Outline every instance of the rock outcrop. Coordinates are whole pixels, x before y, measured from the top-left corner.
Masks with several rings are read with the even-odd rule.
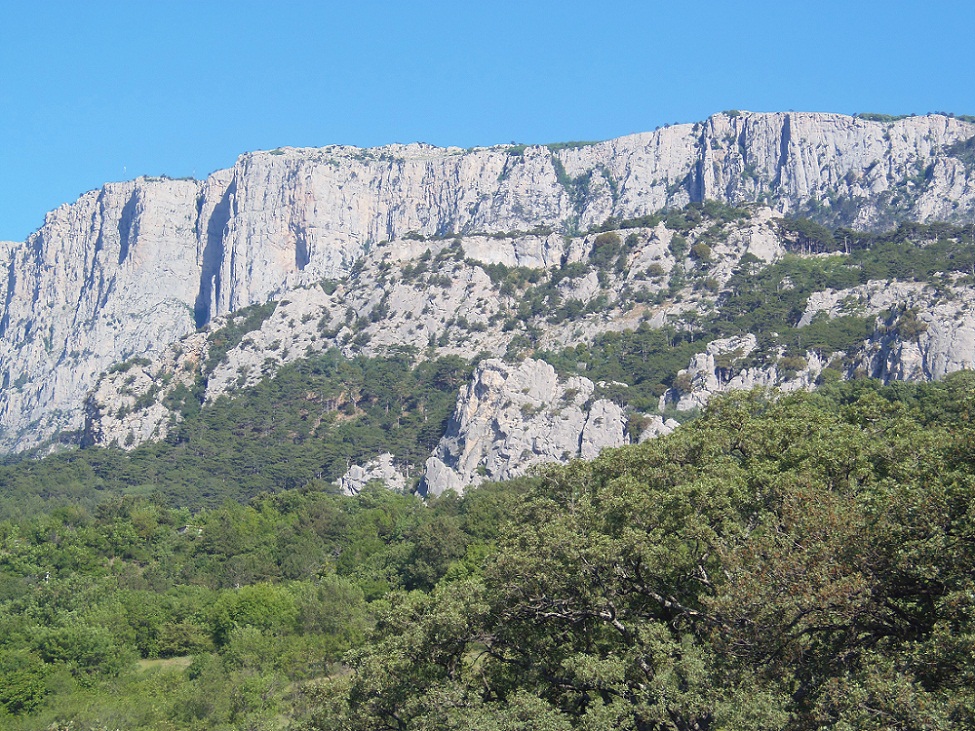
[[[704,408],[713,395],[735,391],[774,387],[782,391],[813,390],[818,377],[829,361],[824,362],[816,352],[807,352],[800,360],[799,367],[784,366],[782,361],[774,357],[770,364],[752,364],[749,357],[757,350],[757,339],[752,333],[739,337],[719,339],[709,343],[704,352],[693,357],[687,368],[678,372],[674,387],[661,396],[659,408],[673,407],[678,411],[688,411]]]
[[[524,474],[534,465],[566,461],[579,457],[591,459],[604,448],[620,446],[628,441],[625,415],[622,408],[607,399],[594,399],[595,383],[583,377],[559,378],[551,364],[529,358],[516,365],[490,358],[480,363],[470,384],[461,393],[446,432],[427,464],[420,491],[434,496],[451,489],[461,493],[466,485],[475,485],[487,479],[502,480]]]
[[[393,454],[384,453],[362,465],[352,465],[346,473],[339,479],[338,484],[344,494],[351,496],[359,494],[365,486],[371,482],[378,482],[390,489],[402,491],[406,489],[408,484],[406,475],[396,467]]]
[[[757,342],[753,334],[712,341],[677,374],[674,386],[661,397],[659,407],[686,411],[703,408],[714,395],[731,391],[773,387],[783,392],[814,389],[826,368],[843,378],[870,377],[884,382],[937,380],[956,371],[975,368],[975,289],[969,284],[940,283],[937,287],[929,283],[884,280],[870,282],[850,289],[817,291],[810,296],[797,326],[808,326],[821,317],[834,318],[852,315],[871,317],[876,324],[873,335],[850,353],[837,352],[825,354],[812,350],[790,357],[781,349],[774,353],[763,353],[759,361],[751,357],[756,352]]]
[[[141,181],[109,185],[49,214],[43,228],[9,253],[5,294],[0,317],[0,448],[8,450],[32,446],[59,432],[79,429],[84,397],[105,369],[134,355],[156,357],[171,343],[195,329],[193,306],[200,282],[194,233],[198,184],[193,181]]]
[[[838,317],[853,311],[878,317],[878,330],[865,349],[851,366],[852,371],[888,382],[899,380],[935,380],[958,370],[975,368],[975,292],[970,285],[943,283],[937,287],[927,283],[891,281],[872,281],[864,285],[844,290],[829,290],[815,294],[810,298],[800,324],[810,323],[817,316]]]
[[[0,246],[0,379],[0,449],[10,451],[40,444],[60,434],[67,442],[77,438],[85,397],[108,366],[134,356],[157,357],[168,345],[221,316],[323,279],[343,276],[367,252],[386,241],[454,234],[468,236],[548,230],[558,233],[585,230],[610,218],[634,218],[694,200],[713,199],[734,204],[767,200],[777,212],[806,211],[859,226],[879,226],[898,218],[972,221],[975,202],[975,174],[957,146],[975,135],[974,124],[940,115],[875,122],[839,115],[735,113],[591,145],[547,149],[543,146],[461,149],[412,144],[366,150],[339,146],[249,153],[204,181],[141,178],[133,182],[109,184],[49,213],[42,228],[22,244]],[[549,265],[564,254],[556,237],[536,236],[505,246],[504,258],[520,265]],[[490,241],[482,235],[482,257],[489,258]]]
[[[698,286],[704,278],[723,284],[746,253],[769,262],[783,253],[770,210],[756,207],[747,219],[718,226],[717,240],[713,223],[706,220],[684,234],[689,245],[707,237],[713,247],[708,262],[689,258],[689,249],[678,260],[671,249],[675,233],[663,225],[573,236],[538,233],[500,237],[460,236],[444,240],[404,239],[377,245],[359,260],[351,277],[292,288],[277,302],[273,312],[252,326],[222,357],[209,358],[202,374],[185,365],[173,372],[163,366],[152,370],[157,401],[168,401],[172,391],[197,375],[204,381],[206,402],[274,375],[282,365],[328,348],[340,348],[344,354],[375,356],[402,350],[461,356],[515,356],[530,334],[541,348],[558,350],[568,342],[584,343],[606,332],[638,328],[643,321],[656,328],[693,311],[714,306],[716,293]],[[116,374],[109,373],[88,400],[86,435],[96,443],[126,447],[141,443],[139,433],[164,437],[177,414],[153,408],[140,413],[131,406],[130,385]],[[616,261],[594,266],[591,257],[602,235],[626,249],[626,266],[620,270]],[[218,317],[207,332],[189,336],[221,340],[224,327],[238,327],[248,310]],[[198,346],[180,341],[158,360],[162,364],[173,362]],[[525,310],[525,297],[538,286],[548,290],[549,297]],[[670,293],[669,272],[682,271],[685,285]],[[575,303],[572,316],[552,312],[556,301]],[[530,269],[532,281],[514,283]],[[638,305],[629,298],[641,298],[647,304]],[[129,424],[139,427],[129,436]]]

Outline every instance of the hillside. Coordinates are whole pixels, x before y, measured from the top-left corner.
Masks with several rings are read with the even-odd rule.
[[[794,391],[837,379],[927,380],[969,367],[975,362],[975,324],[971,319],[975,249],[970,226],[909,224],[882,235],[824,228],[808,222],[775,218],[767,208],[736,209],[709,202],[652,217],[610,224],[609,230],[576,236],[514,234],[511,238],[448,237],[378,245],[359,261],[348,277],[292,290],[274,306],[230,316],[223,327],[189,336],[152,361],[132,360],[104,376],[86,403],[85,443],[126,448],[176,434],[185,412],[257,387],[286,364],[299,364],[333,348],[350,357],[426,359],[457,356],[475,367],[470,385],[459,390],[454,411],[429,459],[393,453],[400,468],[376,474],[403,484],[422,475],[422,489],[432,493],[523,473],[531,464],[595,456],[601,447],[618,446],[667,431],[717,393],[765,385]],[[320,401],[319,418],[343,413],[343,403],[309,390],[309,401]],[[358,453],[360,466],[388,450]]]
[[[587,279],[552,282],[555,269],[590,257],[595,232],[707,201],[734,207],[759,206],[746,224],[725,227],[716,240],[690,222],[660,229],[660,221],[619,234],[639,258],[623,267],[658,277],[656,262],[675,296],[649,317],[652,325],[691,308],[682,281],[670,276],[676,263],[699,272],[692,246],[702,242],[718,252],[713,272],[703,280],[720,291],[743,254],[773,262],[785,249],[771,219],[787,214],[857,231],[889,230],[903,221],[972,223],[975,197],[970,149],[975,123],[941,114],[897,119],[869,119],[825,114],[728,112],[704,121],[603,142],[460,149],[403,144],[368,150],[336,146],[248,153],[231,169],[216,172],[203,181],[146,178],[110,184],[48,214],[44,226],[23,243],[4,243],[0,323],[0,443],[9,453],[41,445],[78,444],[85,429],[85,400],[103,373],[129,358],[147,358],[164,366],[181,357],[207,360],[197,328],[216,329],[242,307],[290,300],[296,319],[288,328],[301,352],[314,337],[352,353],[370,353],[364,342],[336,342],[349,310],[352,325],[371,315],[381,320],[384,294],[391,311],[416,318],[411,338],[402,321],[389,329],[388,343],[437,348],[441,353],[484,349],[493,356],[505,356],[509,340],[504,332],[506,301],[490,295],[490,271],[464,262],[543,270],[566,302],[562,330],[545,327],[537,339],[564,342],[587,300],[593,315],[601,306],[589,296],[606,282]],[[456,240],[459,271],[441,274],[430,302],[407,307],[423,298],[400,283],[398,294],[379,288],[383,254],[391,275],[426,267],[421,258]],[[583,337],[600,329],[621,330],[638,324],[635,318],[612,317],[605,325],[582,322]],[[232,353],[227,368],[208,379],[211,394],[239,378]],[[457,341],[464,321],[488,328],[471,350]],[[134,444],[158,432],[162,411],[132,428]],[[331,300],[315,294],[315,286],[338,287],[352,281]],[[688,252],[669,250],[674,232],[689,240]],[[280,360],[272,349],[279,336],[267,342],[263,359]],[[112,430],[105,439],[128,439],[126,428]],[[385,342],[381,335],[369,335],[373,351]],[[429,277],[412,281],[430,295]],[[166,350],[184,338],[179,356]],[[637,288],[633,277],[611,282]],[[470,299],[485,299],[478,315]],[[547,299],[536,307],[560,307]]]
[[[524,478],[426,501],[372,485],[350,498],[320,484],[190,513],[143,497],[110,497],[97,506],[67,505],[30,518],[0,520],[0,725],[12,731],[128,729],[314,731],[370,729],[748,729],[975,729],[975,679],[972,674],[975,544],[972,412],[975,396],[972,373],[958,373],[936,383],[881,386],[874,380],[839,383],[772,402],[755,393],[720,397],[699,418],[669,435]]]
[[[204,181],[156,179],[109,185],[59,209],[23,244],[5,244],[0,334],[0,726],[16,731],[496,729],[975,729],[975,598],[973,427],[975,344],[975,122],[943,115],[899,119],[729,112],[703,122],[605,142],[460,150],[419,145],[254,152]]]

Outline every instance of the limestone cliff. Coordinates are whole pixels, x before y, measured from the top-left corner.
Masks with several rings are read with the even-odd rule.
[[[802,211],[864,227],[885,225],[895,218],[973,220],[975,177],[967,160],[952,154],[975,133],[975,124],[943,116],[913,117],[885,124],[838,115],[791,113],[766,114],[718,114],[703,123],[680,125],[591,145],[560,147],[437,148],[419,144],[390,146],[369,150],[338,146],[249,153],[204,181],[143,178],[110,184],[48,214],[43,226],[24,243],[0,246],[0,307],[0,449],[10,451],[40,444],[58,435],[71,442],[82,425],[82,403],[102,371],[131,356],[157,357],[168,345],[220,316],[327,278],[339,278],[369,251],[388,241],[453,234],[470,237],[516,231],[582,232],[611,218],[633,218],[693,200],[714,199],[735,204],[763,200],[779,212]],[[518,255],[547,263],[564,254],[556,240],[540,236]]]
[[[635,329],[645,322],[654,328],[715,306],[718,292],[701,286],[705,282],[725,283],[744,255],[769,263],[783,253],[770,210],[756,208],[747,219],[716,225],[707,219],[685,233],[686,250],[675,256],[676,234],[663,225],[573,236],[539,233],[497,237],[478,235],[424,241],[414,238],[379,244],[362,257],[350,277],[290,289],[268,316],[258,322],[219,358],[198,356],[190,363],[189,354],[207,352],[206,340],[223,338],[223,328],[243,320],[246,310],[216,319],[210,332],[196,334],[173,345],[151,368],[114,369],[102,378],[88,400],[86,434],[95,443],[125,447],[141,443],[147,434],[162,438],[178,414],[158,407],[178,387],[199,378],[205,382],[204,399],[209,402],[273,375],[284,364],[335,346],[348,355],[378,356],[399,349],[438,355],[519,357],[534,338],[534,346],[555,350],[569,343],[587,342],[603,333]],[[602,240],[624,252],[624,266],[592,263]],[[707,262],[690,257],[690,247],[711,240]],[[141,378],[151,372],[152,384],[140,389]],[[531,272],[531,280],[516,281],[518,272]],[[685,283],[670,291],[679,278]]]
[[[493,358],[480,364],[471,383],[461,394],[445,435],[427,463],[421,491],[436,496],[449,489],[462,492],[465,486],[479,483],[485,479],[502,480],[523,474],[534,465],[565,461],[579,457],[591,459],[603,448],[620,446],[627,442],[624,410],[606,399],[591,400],[596,386],[588,379],[576,376],[561,380],[550,364],[528,358],[516,366]]]
[[[787,356],[782,348],[767,354],[758,362],[752,356],[759,351],[755,335],[714,340],[677,375],[674,387],[661,397],[659,408],[673,407],[680,412],[704,407],[714,394],[754,388],[776,388],[782,391],[811,390],[822,380],[824,370],[829,369],[838,378],[871,377],[885,382],[936,380],[956,371],[975,368],[975,288],[969,283],[942,282],[937,286],[924,282],[872,281],[863,285],[843,290],[825,290],[811,295],[798,327],[808,326],[819,317],[836,318],[855,312],[875,319],[874,334],[849,353],[837,352],[825,354],[812,350],[797,356]]]

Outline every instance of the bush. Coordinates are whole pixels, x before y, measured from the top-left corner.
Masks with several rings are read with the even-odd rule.
[[[703,262],[709,262],[712,257],[712,248],[705,243],[699,242],[693,245],[690,250],[691,257]]]
[[[614,232],[606,232],[598,235],[595,239],[589,257],[590,262],[597,267],[601,269],[608,269],[623,251],[622,241],[619,235]]]

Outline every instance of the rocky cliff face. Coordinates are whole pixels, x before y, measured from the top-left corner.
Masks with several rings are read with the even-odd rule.
[[[693,200],[712,199],[733,203],[766,200],[779,212],[802,210],[864,226],[883,225],[892,218],[973,220],[975,177],[965,159],[953,155],[959,143],[975,135],[975,124],[936,115],[881,124],[838,115],[741,113],[575,148],[499,147],[468,150],[413,144],[366,150],[354,148],[286,149],[243,155],[232,169],[214,173],[206,181],[150,179],[108,185],[50,213],[43,227],[22,244],[0,246],[2,310],[0,314],[0,448],[7,451],[38,445],[58,435],[71,442],[82,425],[82,403],[102,371],[131,356],[157,357],[167,346],[213,319],[327,278],[341,277],[368,252],[387,241],[454,234],[481,240],[484,260],[491,257],[491,233],[548,229],[559,233],[585,230],[610,218],[633,218]],[[501,258],[529,265],[553,263],[567,255],[557,236],[526,237],[521,247],[506,238]]]
[[[545,362],[527,359],[517,365],[510,365],[494,358],[480,363],[471,384],[461,394],[445,435],[427,463],[421,491],[434,496],[451,489],[461,493],[466,485],[475,485],[486,479],[503,480],[523,474],[534,465],[565,461],[579,457],[591,459],[603,448],[620,446],[627,442],[626,419],[622,408],[606,399],[591,400],[596,386],[589,379],[578,377],[559,379],[553,367]]]
[[[823,354],[814,350],[789,358],[782,347],[766,355],[758,365],[751,356],[757,352],[758,344],[754,335],[714,340],[677,375],[674,387],[661,397],[659,408],[686,411],[703,408],[714,395],[731,391],[774,387],[784,392],[815,389],[826,369],[843,378],[871,377],[885,382],[938,380],[955,371],[975,368],[975,290],[970,283],[941,283],[937,286],[923,282],[873,281],[844,290],[826,290],[812,294],[798,325],[804,328],[823,316],[832,319],[855,313],[875,319],[876,327],[871,337],[850,353],[838,352]]]
[[[704,408],[714,395],[739,390],[748,390],[756,388],[777,388],[782,391],[811,390],[828,361],[824,362],[816,352],[807,352],[802,359],[801,369],[791,374],[776,361],[768,365],[747,365],[749,358],[757,349],[757,339],[752,333],[741,337],[718,339],[709,343],[704,352],[692,358],[687,368],[679,371],[674,387],[661,396],[659,409],[663,410],[670,406],[679,411],[688,411]]]
[[[0,396],[0,445],[9,450],[33,445],[59,431],[80,428],[80,400],[107,367],[134,354],[154,356],[194,328],[193,307],[199,281],[194,233],[198,185],[192,181],[138,182],[109,185],[49,214],[44,227],[25,243],[9,250],[5,294],[0,322],[0,372],[4,383]]]
[[[555,351],[569,343],[585,343],[604,333],[635,329],[645,322],[654,328],[715,306],[717,293],[702,286],[706,281],[725,283],[743,256],[769,262],[783,253],[769,210],[755,209],[748,220],[716,225],[706,220],[687,233],[684,253],[675,256],[675,233],[664,225],[574,236],[520,234],[501,238],[478,235],[428,241],[409,239],[377,245],[359,260],[351,277],[290,289],[270,314],[258,322],[219,358],[207,358],[208,340],[222,340],[223,329],[244,319],[246,310],[216,319],[212,331],[196,334],[178,342],[150,365],[114,368],[102,378],[88,400],[86,435],[94,443],[125,447],[163,436],[179,414],[160,407],[179,386],[190,386],[197,377],[205,381],[204,398],[209,402],[273,375],[282,365],[328,348],[338,347],[347,355],[377,356],[405,348],[437,355],[517,357],[529,346]],[[625,267],[619,268],[619,258],[597,267],[592,263],[601,243],[624,250]],[[708,262],[691,258],[690,246],[712,240]],[[671,282],[686,281],[671,292]]]

